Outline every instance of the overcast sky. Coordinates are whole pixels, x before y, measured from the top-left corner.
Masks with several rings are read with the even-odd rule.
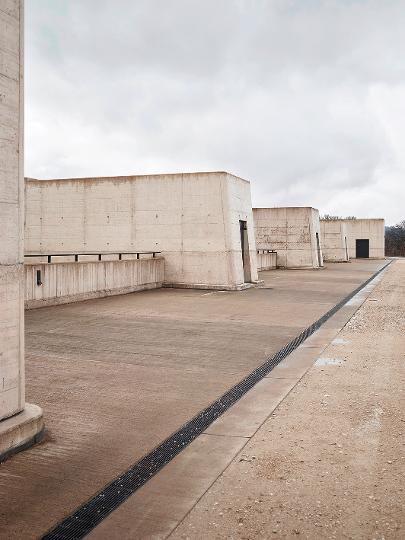
[[[42,178],[226,170],[251,181],[254,206],[311,205],[326,213],[364,217],[385,217],[389,225],[405,218],[405,0],[30,0],[26,2],[26,86],[25,155],[27,176]]]

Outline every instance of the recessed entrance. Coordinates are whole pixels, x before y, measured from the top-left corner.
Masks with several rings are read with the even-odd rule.
[[[240,227],[241,251],[244,276],[244,282],[247,283],[251,282],[250,258],[249,253],[249,246],[247,226],[247,222],[241,220],[239,221]]]
[[[369,258],[369,239],[356,239],[356,258]]]
[[[317,248],[317,252],[318,266],[320,267],[322,266],[321,255],[321,250],[319,236],[318,232],[316,232],[316,238]]]

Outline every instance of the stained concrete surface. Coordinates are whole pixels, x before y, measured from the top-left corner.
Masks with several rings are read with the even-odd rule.
[[[222,473],[226,474],[226,469],[238,453],[236,442],[243,443],[240,461],[253,461],[254,457],[245,457],[243,453],[245,447],[267,419],[323,353],[331,341],[335,343],[336,337],[357,310],[372,292],[383,276],[384,272],[376,277],[337,312],[319,329],[219,418],[203,434],[203,444],[199,437],[171,462],[154,476],[153,481],[146,484],[110,515],[89,534],[88,538],[96,540],[125,539],[150,540],[167,539],[177,528],[182,529],[182,521],[187,522],[188,515],[204,496],[207,484],[211,487]],[[217,454],[217,448],[221,440],[223,452],[220,461]],[[204,536],[203,520],[199,533]],[[182,535],[191,540],[192,536],[185,533]]]
[[[405,262],[397,261],[389,267],[376,287],[357,312],[322,354],[321,358],[339,359],[340,363],[316,362],[170,536],[170,540],[237,539],[302,538],[311,539],[402,540],[405,536],[405,453]]]
[[[382,266],[382,261],[363,261],[344,265],[335,264],[318,271],[277,271],[262,273],[266,288],[234,292],[214,292],[166,289],[37,310],[27,313],[27,390],[30,398],[44,407],[49,435],[44,443],[4,463],[0,468],[0,536],[6,538],[36,538],[98,491],[107,483],[258,365]]]

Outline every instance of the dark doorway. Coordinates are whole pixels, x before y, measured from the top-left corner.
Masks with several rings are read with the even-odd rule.
[[[317,231],[316,233],[317,251],[318,266],[321,267],[322,265],[321,254],[321,250],[320,246],[319,235]]]
[[[247,227],[247,222],[241,220],[239,221],[240,227],[241,251],[244,276],[244,282],[247,283],[251,281],[250,261],[249,248],[248,234]]]
[[[369,239],[356,239],[356,258],[369,258]]]

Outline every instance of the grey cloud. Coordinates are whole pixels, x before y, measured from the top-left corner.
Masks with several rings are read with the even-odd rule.
[[[403,104],[400,96],[405,89],[405,64],[402,53],[405,43],[405,6],[402,0],[318,0],[127,0],[37,0],[26,3],[26,171],[29,176],[47,177],[139,173],[190,170],[227,169],[251,180],[254,204],[261,206],[279,204],[313,204],[333,214],[385,215],[390,223],[404,217],[400,199],[405,197],[403,151],[404,129],[396,117]]]

